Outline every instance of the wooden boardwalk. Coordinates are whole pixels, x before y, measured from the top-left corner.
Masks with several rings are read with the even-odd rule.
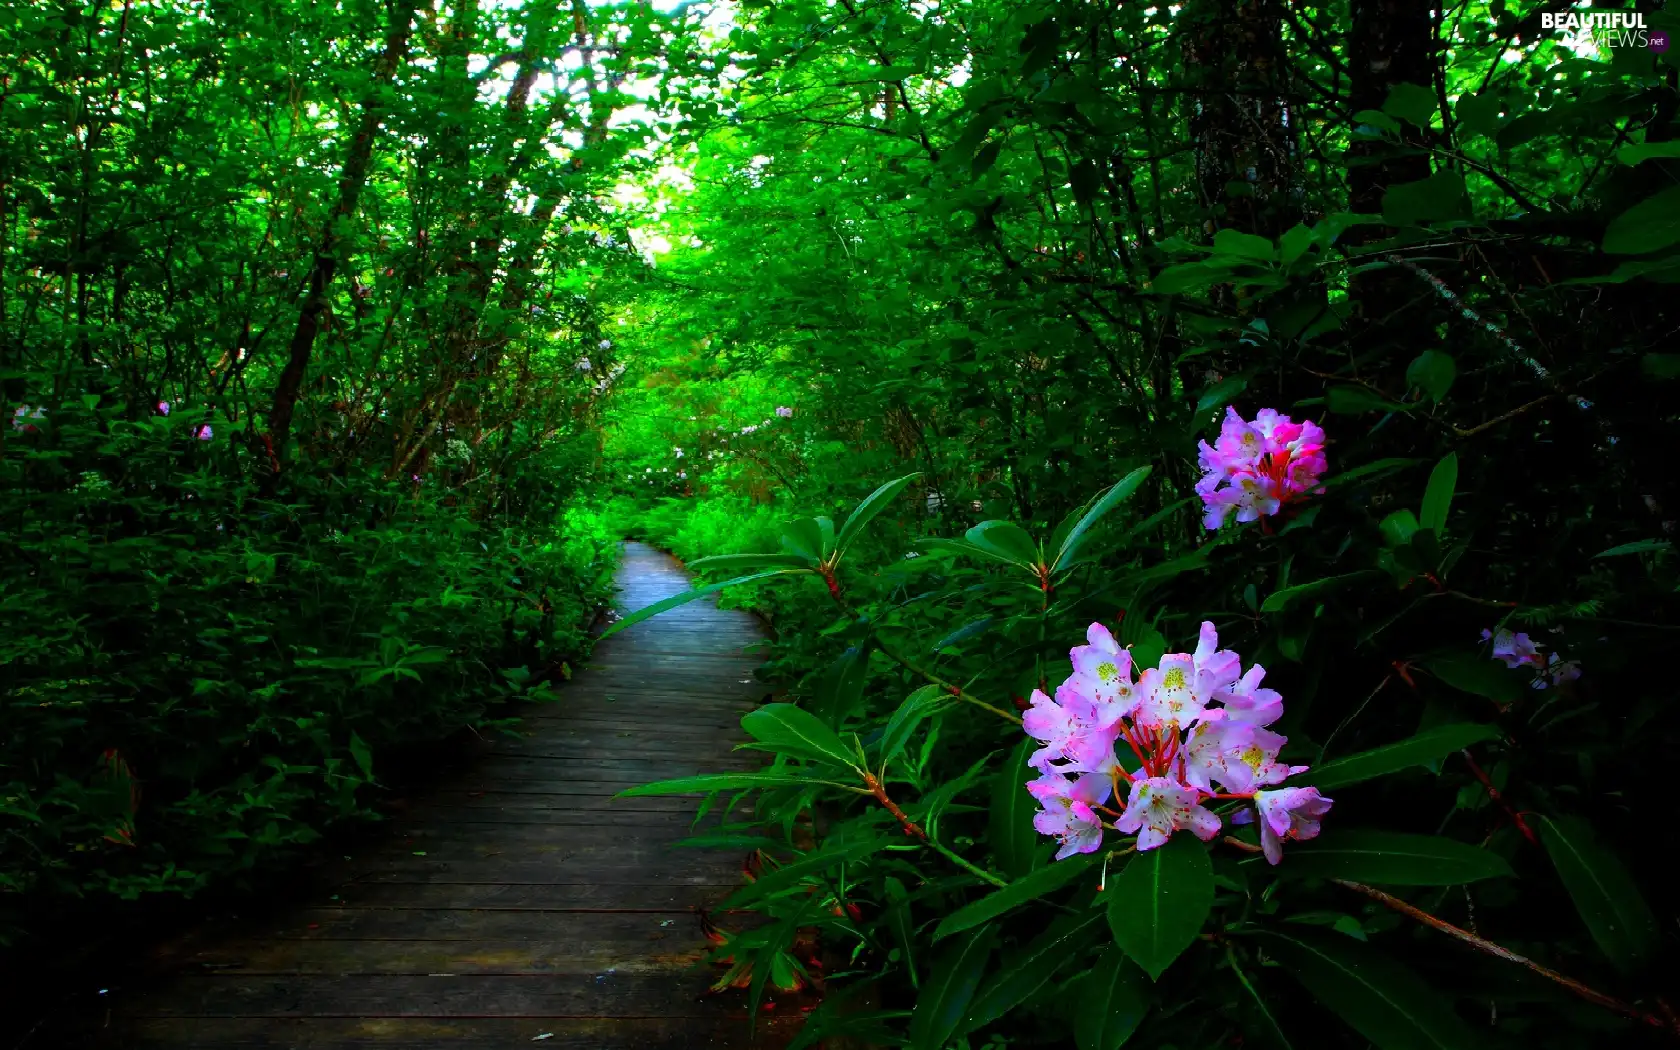
[[[100,1044],[128,1048],[327,1048],[542,1047],[552,1050],[667,1050],[781,1045],[788,1021],[762,1022],[751,1042],[740,994],[704,995],[716,973],[701,961],[707,945],[696,908],[717,902],[740,882],[741,855],[671,848],[690,832],[694,798],[610,799],[614,792],[652,779],[757,766],[755,753],[733,751],[740,715],[763,697],[744,647],[762,637],[751,616],[702,600],[606,639],[553,705],[531,711],[521,740],[496,741],[473,767],[418,799],[390,836],[347,862],[345,881],[310,904],[252,930],[190,948],[160,984],[120,992]],[[676,561],[639,543],[626,545],[616,608],[630,611],[687,588],[688,580]]]

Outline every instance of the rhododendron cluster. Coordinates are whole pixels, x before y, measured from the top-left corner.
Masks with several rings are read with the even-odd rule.
[[[1057,859],[1097,850],[1108,827],[1136,837],[1137,850],[1159,848],[1178,830],[1187,830],[1206,842],[1219,833],[1222,817],[1209,806],[1234,801],[1253,803],[1231,816],[1235,824],[1257,819],[1262,848],[1270,863],[1279,863],[1284,839],[1312,839],[1332,801],[1311,787],[1277,788],[1287,777],[1307,770],[1278,761],[1287,738],[1266,728],[1283,715],[1282,697],[1259,685],[1266,671],[1257,664],[1243,672],[1238,653],[1219,649],[1214,625],[1203,622],[1196,652],[1163,655],[1156,667],[1138,670],[1104,625],[1093,623],[1087,631],[1088,644],[1071,649],[1073,672],[1056,690],[1054,699],[1036,689],[1023,720],[1025,731],[1043,745],[1028,760],[1039,776],[1026,787],[1043,808],[1033,819],[1036,830],[1061,841]]]
[[[1205,506],[1204,523],[1208,529],[1219,529],[1234,510],[1238,523],[1276,514],[1283,505],[1311,493],[1324,491],[1319,481],[1327,468],[1323,449],[1325,436],[1321,428],[1311,421],[1296,423],[1272,409],[1262,409],[1252,422],[1245,420],[1230,406],[1214,446],[1199,442],[1199,463],[1205,474],[1195,487]]]
[[[1556,651],[1543,655],[1540,651],[1543,647],[1533,642],[1527,634],[1501,628],[1496,632],[1483,629],[1481,636],[1484,641],[1492,640],[1492,656],[1512,668],[1530,667],[1538,673],[1531,686],[1536,689],[1545,689],[1549,684],[1554,687],[1579,678],[1581,674],[1580,663],[1574,660],[1563,660]]]

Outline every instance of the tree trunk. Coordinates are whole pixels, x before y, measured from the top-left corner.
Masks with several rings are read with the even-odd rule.
[[[354,137],[350,141],[338,189],[338,199],[325,225],[309,276],[308,289],[291,343],[287,362],[277,382],[269,417],[269,430],[276,473],[283,464],[295,408],[327,303],[327,293],[337,267],[340,223],[355,213],[367,178],[374,142],[383,120],[382,92],[389,86],[407,54],[417,0],[393,0],[384,49],[375,65],[374,82],[360,106],[362,115]]]

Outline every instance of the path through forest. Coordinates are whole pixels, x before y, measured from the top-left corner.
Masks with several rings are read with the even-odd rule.
[[[533,711],[523,724],[524,739],[497,741],[480,761],[415,802],[391,836],[350,860],[348,881],[276,922],[188,950],[162,984],[122,994],[106,1032],[112,1046],[174,1048],[501,1047],[543,1046],[549,1050],[664,1050],[769,1046],[785,1041],[784,1021],[761,1022],[757,1042],[750,1041],[741,998],[703,995],[716,973],[701,960],[706,944],[696,908],[717,902],[739,882],[741,855],[671,848],[690,832],[694,798],[611,799],[621,789],[655,779],[754,766],[754,754],[734,751],[739,716],[763,695],[744,647],[761,638],[760,627],[746,614],[700,600],[606,639],[554,705]],[[625,547],[617,609],[633,610],[685,589],[688,579],[673,558],[634,542]]]

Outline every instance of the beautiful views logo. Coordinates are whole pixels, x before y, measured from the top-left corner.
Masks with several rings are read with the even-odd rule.
[[[1669,49],[1670,35],[1662,29],[1648,29],[1643,13],[1623,11],[1566,11],[1541,13],[1541,26],[1543,30],[1561,31],[1566,40],[1577,45],[1589,45],[1596,49],[1627,47],[1643,47],[1660,53]]]

